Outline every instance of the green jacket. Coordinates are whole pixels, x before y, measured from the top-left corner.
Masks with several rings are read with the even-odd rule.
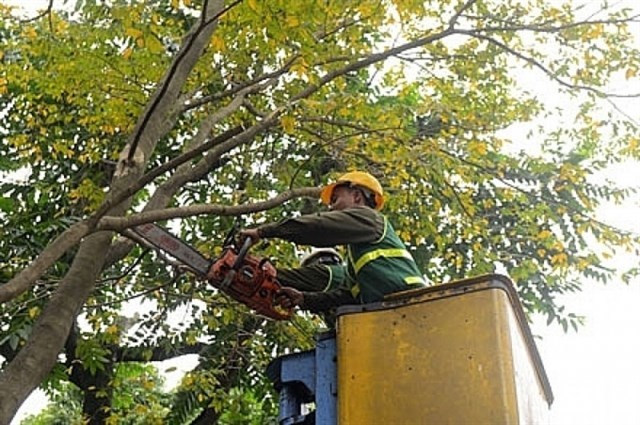
[[[387,294],[424,286],[424,279],[411,255],[404,244],[397,235],[385,216],[384,234],[375,241],[350,244],[347,247],[348,256],[347,261],[348,281],[352,295],[363,303],[367,303],[379,301]]]
[[[259,228],[260,236],[264,238],[279,238],[299,244],[326,247],[345,245],[349,253],[344,279],[336,272],[323,266],[314,266],[310,268],[286,269],[278,271],[278,278],[283,285],[293,287],[305,293],[305,303],[302,307],[313,312],[325,311],[338,305],[378,301],[386,294],[412,288],[421,284],[421,274],[403,243],[397,236],[390,223],[381,213],[365,206],[338,211],[330,211],[286,219],[278,223],[264,225]],[[358,263],[366,260],[366,264]]]

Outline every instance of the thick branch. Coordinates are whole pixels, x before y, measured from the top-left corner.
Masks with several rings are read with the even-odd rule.
[[[337,78],[350,72],[362,69],[408,50],[422,46],[450,36],[459,32],[459,31],[453,28],[449,28],[441,32],[433,34],[378,53],[374,53],[360,60],[350,63],[339,69],[327,73],[319,79],[317,83],[310,84],[291,98],[287,105],[295,104],[298,100],[306,98],[316,91],[321,87]]]
[[[14,298],[24,292],[35,283],[37,279],[63,255],[71,248],[79,243],[89,232],[89,228],[85,222],[81,222],[73,225],[61,234],[39,254],[37,258],[8,282],[0,287],[0,302],[5,302]]]
[[[202,11],[199,24],[188,36],[183,46],[176,56],[154,97],[138,122],[129,145],[128,161],[132,161],[147,126],[154,120],[165,114],[156,114],[157,110],[164,104],[172,104],[177,97],[184,82],[184,78],[174,78],[178,75],[188,73],[199,58],[210,35],[215,27],[218,19],[231,7],[237,5],[239,1],[234,2],[229,8],[222,8],[222,3],[211,6],[205,0]],[[212,16],[208,16],[211,12]]]
[[[302,197],[312,197],[317,198],[320,189],[316,188],[299,188],[286,191],[269,200],[260,202],[231,206],[216,204],[206,204],[181,207],[145,212],[124,217],[114,217],[106,216],[101,219],[97,226],[98,230],[111,230],[121,232],[128,228],[144,223],[160,221],[182,217],[189,217],[198,215],[209,214],[223,216],[235,216],[267,210],[275,207],[291,199]]]

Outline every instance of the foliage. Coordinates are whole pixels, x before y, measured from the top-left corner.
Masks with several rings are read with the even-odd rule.
[[[117,389],[113,396],[112,410],[110,414],[109,423],[120,424],[159,424],[168,411],[170,404],[170,396],[163,391],[163,381],[155,367],[151,365],[143,365],[128,363],[122,363],[117,368],[114,385]],[[63,381],[57,384],[55,388],[48,392],[50,402],[44,410],[36,415],[31,415],[22,421],[22,425],[48,425],[52,424],[65,425],[82,424],[82,394],[79,388],[67,381]]]
[[[42,260],[51,264],[0,307],[0,346],[8,364],[41,322],[60,329],[71,324],[55,320],[46,307],[58,306],[55,295],[70,284],[94,285],[75,318],[82,326],[74,349],[65,348],[52,377],[60,382],[75,369],[86,381],[107,378],[126,361],[160,360],[186,353],[200,353],[200,366],[185,378],[166,418],[174,424],[214,411],[221,423],[260,423],[275,413],[271,390],[261,373],[270,359],[279,354],[309,346],[319,322],[301,316],[292,323],[276,323],[256,318],[249,310],[164,261],[151,251],[114,237],[109,247],[88,257],[107,259],[93,280],[79,277],[87,257],[76,255],[96,229],[123,232],[135,222],[116,221],[119,216],[135,220],[143,209],[211,258],[218,254],[225,236],[234,225],[248,226],[320,209],[314,199],[300,198],[263,207],[258,203],[288,191],[321,185],[345,170],[366,169],[380,178],[389,196],[385,209],[431,282],[439,283],[480,274],[502,272],[512,277],[527,313],[544,313],[551,323],[577,327],[581,318],[556,302],[559,295],[580,290],[586,278],[609,282],[616,272],[606,266],[606,259],[617,252],[638,250],[638,238],[596,220],[595,213],[602,202],[622,202],[637,190],[598,181],[598,172],[612,164],[640,157],[637,121],[616,104],[634,93],[612,93],[610,86],[614,80],[637,81],[640,54],[634,46],[629,9],[586,10],[551,2],[342,0],[330,2],[281,0],[232,2],[209,21],[199,21],[202,6],[213,7],[218,1],[77,1],[74,11],[52,10],[35,20],[19,21],[2,5],[0,29],[0,173],[21,173],[0,183],[0,295]],[[256,249],[285,266],[297,263],[296,250],[289,244],[272,242]],[[196,63],[182,76],[193,41],[210,21],[217,24]],[[51,248],[52,240],[85,223],[89,230],[63,251]],[[126,184],[128,195],[119,186],[140,165],[147,174]],[[105,392],[104,404],[115,410],[124,401]],[[553,96],[539,94],[542,81]]]
[[[21,423],[21,425],[77,425],[82,423],[82,399],[80,390],[67,382],[59,386],[61,390],[51,394],[51,398],[50,402],[40,413],[26,417]]]

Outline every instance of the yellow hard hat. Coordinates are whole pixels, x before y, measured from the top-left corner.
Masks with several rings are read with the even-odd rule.
[[[353,171],[345,174],[338,178],[337,181],[326,186],[321,190],[320,197],[324,204],[329,205],[334,188],[341,185],[348,184],[365,188],[371,191],[375,197],[375,210],[381,210],[385,202],[382,187],[379,181],[369,173],[360,171]]]

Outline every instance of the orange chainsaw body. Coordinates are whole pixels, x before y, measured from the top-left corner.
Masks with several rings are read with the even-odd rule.
[[[227,247],[210,268],[207,278],[212,284],[233,298],[253,309],[259,314],[278,320],[285,320],[291,317],[293,311],[284,309],[275,303],[275,298],[281,287],[277,279],[277,272],[275,268],[268,260],[245,254],[238,264],[238,253],[233,247]]]

